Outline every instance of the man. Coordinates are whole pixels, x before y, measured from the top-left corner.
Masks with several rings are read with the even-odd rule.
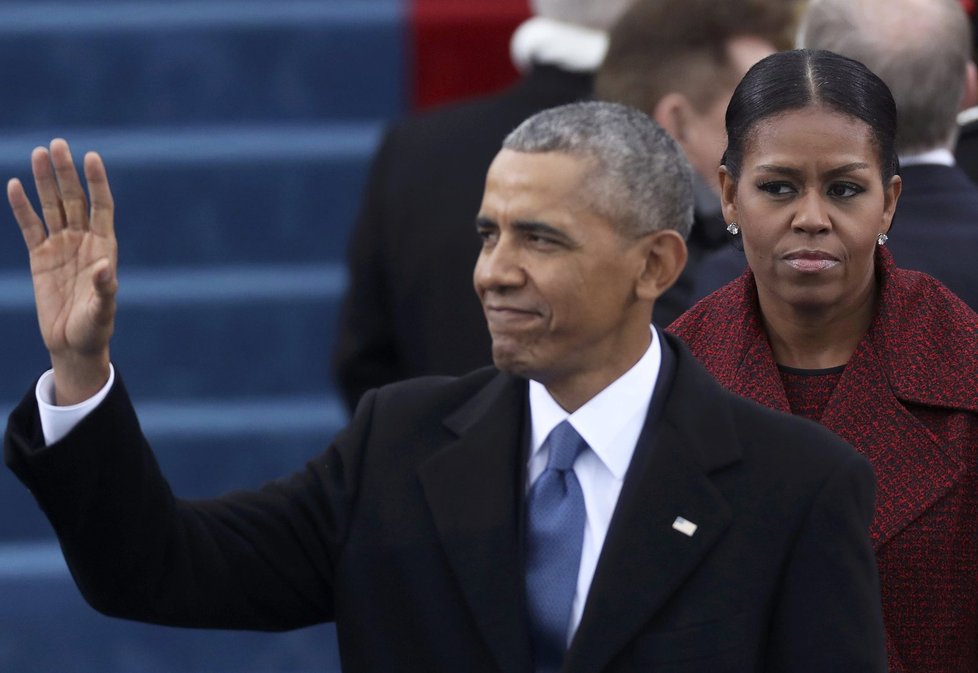
[[[728,238],[720,210],[718,168],[726,142],[724,113],[735,87],[751,65],[779,49],[789,49],[798,14],[798,2],[779,0],[735,0],[719,3],[709,0],[637,0],[611,31],[608,52],[595,80],[596,98],[627,104],[649,113],[680,145],[694,169],[695,219],[688,242],[690,260],[683,275],[668,295],[669,304],[658,306],[654,322],[665,327],[689,306],[694,273],[701,258],[724,245]]]
[[[972,307],[978,310],[978,268],[974,263],[974,251],[978,249],[978,189],[956,165],[952,152],[958,134],[957,113],[976,101],[976,78],[969,22],[958,0],[869,0],[860,3],[843,0],[812,0],[797,35],[799,47],[830,50],[860,61],[874,71],[890,88],[898,109],[897,149],[899,153],[903,190],[887,243],[899,267],[922,271],[934,276]],[[743,272],[745,262],[742,252],[730,248],[703,263],[697,280],[696,299],[706,295]]]
[[[649,311],[682,269],[692,205],[688,166],[670,138],[641,112],[604,102],[564,106],[537,114],[509,135],[489,170],[476,226],[483,242],[473,278],[491,332],[494,367],[457,378],[424,378],[394,384],[366,394],[350,426],[301,472],[255,491],[195,502],[174,500],[154,461],[108,354],[116,285],[111,196],[98,155],[85,157],[92,218],[63,140],[34,152],[33,168],[48,231],[14,179],[7,194],[30,251],[41,327],[54,366],[12,415],[4,446],[7,462],[38,498],[59,536],[74,578],[88,601],[109,614],[161,623],[226,628],[282,629],[335,619],[344,671],[523,672],[724,671],[883,671],[885,666],[878,583],[867,531],[873,508],[874,478],[866,460],[817,424],[767,410],[721,390],[678,341],[649,327]]]
[[[959,133],[954,152],[956,163],[961,169],[974,183],[978,184],[978,100],[971,102],[971,107],[962,110],[958,116]],[[978,5],[971,0],[963,0],[961,4],[969,18],[973,41],[978,28]],[[972,42],[972,60],[978,50],[978,42]]]
[[[479,207],[486,171],[505,135],[536,111],[590,97],[592,75],[607,50],[607,31],[632,0],[532,0],[533,16],[515,31],[512,42],[513,61],[524,74],[515,85],[499,93],[418,115],[394,127],[384,138],[371,169],[347,255],[350,281],[340,317],[333,358],[336,381],[348,408],[353,409],[363,393],[372,388],[406,378],[430,374],[461,374],[491,363],[490,346],[480,306],[467,285],[479,246],[469,224]]]

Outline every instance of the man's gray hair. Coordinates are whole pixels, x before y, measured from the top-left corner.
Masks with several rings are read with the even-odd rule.
[[[605,31],[609,30],[634,0],[531,0],[531,6],[534,14],[574,25]]]
[[[964,90],[967,65],[971,58],[971,34],[969,22],[958,0],[811,0],[800,27],[797,42],[800,48],[826,49],[860,61],[881,78],[891,90],[898,111],[897,150],[902,155],[915,154],[939,148],[950,148],[955,140],[957,128],[956,119]]]
[[[623,105],[605,102],[582,102],[549,109],[532,116],[507,136],[503,143],[504,149],[528,153],[559,152],[592,161],[585,197],[595,211],[612,222],[624,237],[638,237],[659,229],[676,229],[685,239],[693,223],[693,198],[690,165],[674,140],[645,113]]]

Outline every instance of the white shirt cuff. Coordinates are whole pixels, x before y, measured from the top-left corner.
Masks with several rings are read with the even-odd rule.
[[[55,399],[53,369],[47,371],[41,376],[36,385],[35,391],[42,430],[46,445],[50,446],[64,437],[103,401],[114,383],[114,368],[110,363],[110,373],[107,383],[92,397],[77,404],[65,406],[58,406],[53,403]]]

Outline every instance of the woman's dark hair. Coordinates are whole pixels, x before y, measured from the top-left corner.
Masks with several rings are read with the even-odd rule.
[[[878,153],[884,185],[899,169],[895,145],[896,125],[896,107],[890,91],[880,78],[858,61],[825,50],[793,50],[776,53],[761,60],[750,69],[736,88],[726,111],[726,126],[728,145],[721,161],[735,179],[739,179],[745,143],[749,142],[758,122],[769,117],[792,110],[821,105],[865,122],[871,131]]]

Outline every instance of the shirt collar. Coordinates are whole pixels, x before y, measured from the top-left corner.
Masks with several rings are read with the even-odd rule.
[[[901,166],[907,166],[925,164],[936,164],[950,166],[955,165],[955,160],[953,155],[947,148],[940,148],[917,154],[899,156],[899,161]]]
[[[605,32],[568,23],[561,22],[545,17],[533,17],[522,23],[514,33],[510,43],[510,52],[513,63],[520,72],[527,72],[535,64],[555,66],[571,72],[588,73],[597,70],[604,58],[608,47],[608,37]]]
[[[623,479],[629,464],[649,407],[661,364],[661,345],[656,330],[652,328],[649,348],[635,365],[572,414],[568,414],[553,398],[543,385],[533,380],[529,382],[529,396],[532,432],[530,458],[537,453],[554,427],[567,419],[616,479]],[[632,423],[640,413],[641,423]]]

